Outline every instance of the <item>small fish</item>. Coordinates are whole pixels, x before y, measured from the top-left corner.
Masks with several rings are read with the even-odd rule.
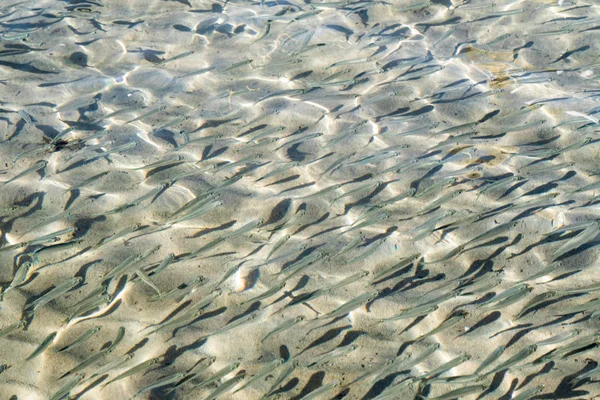
[[[311,299],[317,298],[321,296],[329,294],[338,289],[349,285],[369,275],[371,272],[362,270],[349,276],[348,277],[325,288],[317,290],[312,296]],[[289,304],[295,304],[293,302]]]
[[[526,180],[525,178],[519,175],[512,175],[498,180],[486,185],[482,190],[480,190],[477,196],[477,199],[483,194],[494,188],[509,184]]]
[[[105,365],[92,374],[88,379],[89,381],[97,376],[100,376],[114,369],[118,368],[123,364],[132,359],[135,354],[129,353],[121,356],[117,359],[110,362]]]
[[[370,226],[385,220],[391,218],[390,214],[386,212],[380,212],[371,218],[362,220],[363,221],[357,224],[358,221],[356,221],[347,229],[342,232],[344,234],[351,232],[355,230]]]
[[[298,211],[292,216],[283,222],[278,224],[278,225],[268,231],[272,233],[291,226],[303,217],[306,213],[306,209],[302,209]]]
[[[280,167],[275,169],[259,178],[254,182],[258,182],[262,180],[271,178],[272,177],[287,171],[290,169],[300,166],[300,162],[287,162],[289,163],[285,163]]]
[[[298,200],[306,200],[321,196],[322,196],[335,190],[336,190],[341,187],[341,184],[335,184],[330,186],[329,186],[322,189],[312,194],[296,198]]]
[[[284,90],[276,92],[274,92],[261,98],[254,103],[253,106],[256,106],[257,104],[270,99],[277,97],[287,97],[295,95],[304,94],[306,91],[306,89],[287,89],[289,90]]]
[[[0,301],[3,299],[7,292],[16,288],[25,283],[28,277],[32,264],[31,262],[25,262],[20,265],[8,287],[5,288],[0,295]]]
[[[330,175],[336,170],[348,159],[352,157],[357,153],[353,152],[339,158],[335,161],[327,168],[320,174],[320,177],[325,176],[323,175],[328,174]]]
[[[543,385],[538,385],[538,386],[531,388],[528,389],[523,391],[516,396],[511,399],[513,400],[528,400],[540,394],[543,390],[545,386]]]
[[[378,204],[381,207],[383,207],[411,197],[415,197],[416,190],[415,188],[411,188],[393,197]]]
[[[48,335],[34,351],[26,358],[26,362],[36,357],[40,354],[48,347],[53,343],[53,341],[57,334],[57,332],[52,332],[52,333]]]
[[[431,314],[439,308],[437,305],[426,304],[409,309],[405,310],[391,317],[380,320],[381,322],[386,321],[394,321],[403,319],[414,318]]]
[[[532,210],[536,208],[549,206],[554,205],[553,199],[554,199],[560,194],[557,192],[552,192],[532,199],[521,203],[514,203],[505,209],[504,212],[517,210],[521,209],[525,209]]]
[[[500,345],[485,358],[474,372],[473,375],[480,375],[485,369],[499,358],[504,353],[505,349],[506,349],[504,345]]]
[[[401,371],[409,369],[425,360],[434,353],[440,349],[441,345],[439,343],[435,343],[430,345],[427,345],[425,350],[416,356],[411,358],[397,358],[383,368],[380,372],[373,380],[375,383],[384,377],[389,375],[393,371]]]
[[[157,268],[153,270],[151,274],[152,276],[160,274],[163,271],[174,261],[175,257],[174,253],[169,253],[158,266]]]
[[[2,185],[5,185],[15,181],[29,174],[40,171],[46,167],[48,162],[45,160],[38,160],[33,166],[26,169],[9,180],[2,183]]]
[[[323,354],[310,364],[309,367],[318,365],[322,365],[327,362],[331,360],[345,355],[358,349],[359,347],[358,345],[350,344],[342,347],[338,347],[330,351]]]
[[[156,63],[156,66],[161,66],[169,62],[171,62],[182,58],[187,57],[195,53],[195,51],[187,51],[182,53],[181,53],[174,56],[170,58],[161,60],[160,62]]]
[[[578,386],[580,383],[586,379],[595,377],[596,375],[600,374],[600,366],[596,366],[596,367],[582,374],[575,377],[571,380],[571,384],[574,388],[574,386]]]
[[[75,277],[65,281],[54,288],[41,297],[33,301],[31,305],[34,311],[38,308],[44,305],[65,294],[83,281],[83,277]]]
[[[409,233],[414,233],[413,240],[415,242],[425,238],[429,236],[435,232],[438,224],[447,218],[452,216],[457,212],[454,210],[449,210],[431,218],[422,224],[417,227],[413,228]]]
[[[554,260],[569,252],[578,248],[595,239],[600,233],[600,224],[597,223],[589,226],[576,236],[572,238],[554,252],[552,256]]]
[[[539,278],[544,277],[558,269],[559,265],[557,264],[551,264],[545,268],[542,269],[536,273],[524,279],[517,283],[523,283],[527,282],[532,281]]]
[[[462,245],[464,247],[485,240],[493,238],[503,233],[512,229],[518,225],[518,221],[509,221],[499,225],[491,229],[490,229],[483,233],[468,241]]]
[[[274,285],[266,291],[257,296],[247,300],[240,303],[240,305],[257,302],[270,297],[277,293],[286,286],[286,282],[284,281]]]
[[[182,79],[190,76],[194,76],[201,75],[205,73],[209,72],[215,69],[215,67],[214,66],[211,66],[197,70],[192,71],[179,76],[175,79]]]
[[[569,193],[573,194],[578,193],[582,193],[600,188],[600,181],[596,181],[587,185],[585,185]]]
[[[129,150],[137,146],[139,142],[129,142],[122,145],[114,147],[111,149],[85,159],[82,161],[86,164],[91,163],[96,160],[106,157],[115,153],[118,153]],[[71,169],[71,165],[62,170],[57,172],[58,173],[66,171],[67,169]]]
[[[59,237],[66,234],[71,234],[75,233],[76,229],[75,227],[70,227],[57,231],[53,232],[49,234],[37,237],[29,242],[29,245],[34,245],[44,243],[48,241],[53,241],[57,239]]]
[[[575,306],[561,310],[560,315],[564,315],[573,314],[581,312],[594,311],[598,310],[600,307],[600,298],[596,298],[585,303],[581,305]]]
[[[52,223],[74,215],[75,211],[79,210],[87,205],[91,204],[95,198],[91,197],[87,197],[77,204],[73,206],[64,212],[58,213],[51,217],[45,219],[31,227],[28,227],[26,231],[21,235],[23,236],[33,231],[48,225]]]
[[[61,376],[59,379],[62,379],[75,373],[77,373],[94,364],[103,357],[108,351],[107,349],[103,349],[87,358],[80,363],[76,366]]]
[[[187,373],[179,372],[181,373],[175,373],[157,380],[151,384],[140,389],[135,394],[131,399],[133,399],[137,397],[141,394],[151,390],[157,388],[164,386],[169,385],[182,379]]]
[[[164,300],[172,298],[180,298],[176,301],[181,301],[199,288],[207,283],[206,278],[199,276],[186,283],[181,287],[176,288],[171,290],[167,292],[163,292],[160,296],[153,296],[150,301]]]
[[[499,302],[505,299],[509,298],[518,293],[528,292],[531,288],[530,286],[524,283],[520,283],[513,286],[496,295],[480,304],[483,306],[490,304]]]
[[[554,336],[536,343],[538,347],[557,344],[570,339],[577,336],[581,333],[581,329],[574,329],[574,330],[563,332]]]
[[[421,257],[421,254],[417,253],[412,255],[404,258],[400,260],[395,264],[391,267],[385,269],[377,273],[371,278],[371,282],[375,282],[380,281],[389,277],[401,270],[410,266]]]
[[[125,336],[126,330],[124,326],[120,326],[117,331],[117,335],[110,345],[107,349],[107,352],[109,352],[117,346],[118,346]]]
[[[515,303],[527,296],[532,289],[528,287],[523,290],[514,293],[500,301],[499,301],[494,304],[487,304],[482,306],[481,309],[486,310],[499,310]]]
[[[459,145],[472,143],[472,139],[478,134],[474,132],[469,132],[461,134],[455,136],[451,136],[447,139],[437,144],[437,145],[427,149],[428,152],[432,153],[436,151],[444,148],[449,145],[459,144]]]
[[[167,106],[163,104],[157,104],[149,109],[147,112],[132,120],[126,122],[125,124],[129,124],[137,121],[152,115],[161,111],[165,110]]]
[[[339,380],[335,380],[314,390],[310,392],[305,396],[302,397],[301,400],[312,400],[319,399],[323,398],[324,394],[339,386],[340,385],[340,381]]]
[[[237,384],[242,380],[245,379],[246,373],[241,371],[239,374],[228,380],[220,384],[220,386],[203,399],[206,400],[215,400],[224,393],[230,390]]]
[[[269,397],[279,386],[282,383],[292,374],[295,369],[299,364],[299,360],[293,359],[284,364],[285,367],[280,374],[274,380],[271,384],[270,388],[266,392],[263,398]]]
[[[370,183],[359,186],[359,187],[344,193],[333,200],[332,199],[331,205],[332,205],[339,200],[344,198],[350,196],[354,195],[358,193],[368,192],[374,190],[384,184],[382,183],[384,182],[377,181],[379,182]]]
[[[441,189],[445,187],[448,187],[453,185],[458,181],[458,177],[452,177],[450,178],[444,179],[433,184],[420,191],[413,195],[414,198],[418,198],[422,197],[431,192],[436,192]]]
[[[420,399],[435,400],[449,400],[459,398],[475,393],[481,392],[488,388],[484,385],[472,385],[449,391],[446,393],[436,397],[425,397],[421,395],[417,395]]]
[[[566,60],[572,55],[579,52],[584,52],[591,48],[590,47],[589,45],[586,45],[573,50],[568,51],[564,53],[558,58],[554,61],[549,64],[553,64],[561,61]]]
[[[108,211],[104,211],[99,215],[105,216],[110,215],[121,212],[129,208],[134,207],[140,204],[144,201],[150,198],[155,198],[166,189],[169,187],[169,184],[163,183],[156,188],[151,190],[145,194],[120,206]]]
[[[417,379],[422,380],[428,380],[439,376],[443,374],[453,368],[471,359],[471,355],[463,355],[450,360],[439,367],[429,372],[418,377]]]
[[[112,298],[110,294],[104,293],[100,295],[92,297],[86,301],[80,304],[71,312],[69,316],[65,321],[67,323],[77,318],[84,316],[90,312],[96,310],[104,304],[110,302]]]
[[[524,314],[533,309],[539,305],[547,301],[554,299],[558,297],[559,293],[555,291],[547,291],[549,292],[544,292],[536,296],[526,304],[518,314],[517,313],[516,319],[521,318]]]
[[[104,276],[104,280],[111,279],[124,274],[130,268],[140,262],[149,257],[153,254],[160,249],[161,245],[158,245],[140,254],[133,254],[128,257],[120,264],[115,267],[111,270]]]
[[[204,380],[199,383],[194,385],[193,388],[200,388],[208,386],[215,382],[219,381],[222,378],[235,370],[240,366],[240,362],[235,362],[218,371],[209,378]]]
[[[28,150],[26,150],[20,153],[14,158],[13,163],[15,163],[21,159],[25,157],[30,157],[37,154],[45,152],[50,151],[54,148],[51,144],[45,144],[47,145],[37,146]]]
[[[276,334],[293,327],[305,320],[305,316],[299,316],[294,318],[286,320],[275,329],[270,332],[261,339],[261,343],[265,341],[268,338]]]
[[[371,302],[380,295],[380,291],[378,290],[376,291],[368,292],[358,296],[348,301],[329,313],[319,317],[316,319],[326,319],[337,318],[345,315]]]
[[[427,333],[417,338],[415,342],[420,342],[429,337],[444,331],[454,326],[460,322],[468,316],[467,312],[460,310],[452,315],[446,319],[433,329]]]
[[[76,240],[71,240],[66,242],[54,244],[47,246],[41,247],[35,250],[31,254],[36,262],[39,261],[40,257],[43,256],[47,257],[52,255],[58,253],[74,248],[78,247],[83,241],[81,238]]]
[[[533,344],[525,347],[520,351],[508,359],[482,376],[488,376],[504,370],[508,369],[512,366],[520,362],[528,357],[536,351],[537,351],[537,345]]]
[[[139,268],[135,270],[136,275],[145,283],[149,286],[160,296],[162,292],[160,289],[146,273],[143,269]]]
[[[275,254],[277,250],[283,246],[291,237],[291,235],[284,235],[275,243],[266,258],[266,260],[269,260],[271,256]]]
[[[146,334],[148,336],[160,331],[167,329],[175,329],[180,328],[189,324],[196,320],[200,316],[205,312],[199,307],[191,307],[190,309],[179,316],[171,319],[166,322],[159,324],[157,327]],[[147,327],[150,328],[151,326]]]
[[[450,201],[464,193],[464,189],[460,189],[447,194],[437,199],[420,210],[417,215],[421,215],[426,214],[435,209],[441,206],[447,202]]]
[[[130,376],[142,371],[146,370],[150,367],[160,362],[160,357],[155,357],[142,362],[120,374],[103,385],[103,388],[107,386],[112,383]]]
[[[73,379],[66,383],[51,396],[48,400],[60,400],[69,395],[72,389],[74,389],[78,384],[84,377],[84,374],[77,374]]]
[[[334,255],[330,257],[329,256],[329,260],[332,260],[350,251],[355,248],[364,240],[364,236],[362,235],[358,235],[358,236],[345,246],[338,252]]]
[[[595,334],[588,335],[573,341],[568,344],[568,345],[560,347],[553,352],[547,354],[539,359],[534,361],[533,364],[550,361],[560,358],[564,359],[566,355],[571,354],[571,355],[580,353],[576,350],[579,350],[588,347],[593,344],[597,343],[600,335],[597,333],[593,333]]]
[[[88,340],[94,335],[100,331],[101,327],[100,326],[96,326],[89,329],[78,337],[70,344],[58,350],[58,352],[61,352],[70,350],[82,344]]]
[[[230,66],[218,72],[226,72],[234,70],[241,67],[249,64],[253,62],[255,60],[251,59],[247,59],[236,63],[231,64]]]
[[[311,268],[318,264],[318,262],[326,258],[326,253],[322,251],[316,251],[305,257],[304,257],[280,272],[276,275],[283,281],[286,281],[295,276],[307,270],[307,268]],[[282,278],[281,276],[285,274]]]
[[[5,337],[21,329],[25,326],[25,320],[21,320],[17,322],[12,324],[5,327],[0,330],[0,338]]]
[[[234,394],[240,391],[271,374],[280,366],[284,363],[284,359],[279,358],[268,363],[262,368],[249,380],[243,385],[234,392]]]
[[[244,324],[255,319],[257,316],[256,312],[249,314],[234,321],[228,323],[223,327],[207,335],[207,337],[211,337],[228,331]]]
[[[216,361],[216,357],[212,356],[212,357],[203,358],[199,361],[190,369],[186,373],[186,377],[181,380],[174,385],[171,389],[167,390],[165,394],[167,394],[173,391],[184,383],[196,377],[201,375]]]
[[[247,233],[262,226],[264,222],[264,219],[260,218],[251,221],[227,235],[226,235],[225,239],[229,239],[233,237]]]
[[[525,167],[519,170],[519,173],[523,174],[532,175],[540,173],[550,172],[555,171],[574,166],[576,162],[562,162],[564,163],[552,164],[545,166],[531,166]]]

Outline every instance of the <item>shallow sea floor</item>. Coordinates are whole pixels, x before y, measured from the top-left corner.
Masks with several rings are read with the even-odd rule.
[[[599,221],[600,9],[596,1],[310,1],[99,0],[95,1],[5,1],[0,2],[0,236],[0,397],[4,399],[455,399],[600,399],[600,333]]]

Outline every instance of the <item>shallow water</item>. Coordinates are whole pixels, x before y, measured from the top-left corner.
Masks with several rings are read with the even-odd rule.
[[[0,278],[5,292],[0,307],[0,394],[8,399],[87,398],[173,398],[392,399],[461,397],[508,399],[531,390],[540,398],[596,399],[598,374],[576,379],[598,365],[597,315],[598,195],[598,32],[600,12],[594,2],[544,1],[457,2],[447,1],[380,2],[342,1],[319,3],[276,1],[15,1],[0,3],[0,185]],[[477,367],[500,345],[507,349],[476,377]],[[536,351],[496,372],[488,373],[529,347]],[[157,362],[129,373],[129,369],[155,357]],[[35,358],[26,360],[42,342],[47,344]],[[528,347],[560,334],[555,343]]]

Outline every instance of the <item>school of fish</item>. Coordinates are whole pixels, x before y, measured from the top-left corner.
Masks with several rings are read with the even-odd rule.
[[[2,399],[296,399],[600,399],[600,279],[599,275],[600,205],[600,3],[588,0],[135,0],[7,0],[0,2],[0,393]]]

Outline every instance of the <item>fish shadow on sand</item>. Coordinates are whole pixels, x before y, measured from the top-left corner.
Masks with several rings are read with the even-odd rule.
[[[349,203],[344,205],[344,212],[340,215],[347,215],[349,211],[353,208],[357,206],[364,205],[371,203],[371,200],[378,194],[384,190],[386,185],[379,185],[379,186],[375,188],[375,190],[370,193],[366,196],[360,199],[353,203]]]
[[[498,389],[502,383],[506,374],[508,370],[503,370],[496,373],[493,378],[492,382],[487,390],[486,390],[477,397],[477,400],[482,399],[486,397]],[[512,398],[512,393],[518,382],[518,378],[512,381],[511,386],[507,394],[511,394],[509,398]]]
[[[344,326],[336,328],[331,329],[316,339],[311,343],[296,356],[299,356],[309,350],[318,346],[326,343],[334,339],[344,332],[344,331],[352,328],[352,325],[344,325]]]
[[[392,385],[398,376],[405,375],[410,371],[398,371],[390,374],[379,380],[373,384],[369,390],[360,400],[370,400],[376,397],[385,391],[389,387]]]
[[[514,391],[515,391],[518,384],[519,380],[520,379],[516,378],[511,381],[511,382],[510,386],[506,393],[498,398],[498,400],[509,400],[513,398],[514,398]],[[477,398],[481,399],[483,395],[482,395]],[[484,392],[485,393],[488,391]]]
[[[542,369],[535,373],[528,375],[521,384],[516,389],[516,390],[520,390],[522,389],[530,383],[536,378],[543,375],[550,373],[553,369],[555,365],[554,361],[550,361],[543,366]]]
[[[297,396],[291,398],[290,400],[299,400],[310,393],[322,386],[323,386],[323,382],[325,375],[325,371],[318,371],[311,375],[308,381],[301,391]]]
[[[270,395],[274,396],[280,394],[289,392],[295,388],[299,383],[299,379],[294,377],[290,380],[283,386],[279,389],[275,391]]]
[[[589,242],[583,245],[564,254],[554,260],[555,262],[564,260],[566,258],[574,256],[588,250],[597,246],[600,244],[600,240],[596,240],[592,242]]]
[[[558,399],[583,398],[590,393],[584,390],[575,390],[571,384],[572,380],[583,373],[590,369],[590,364],[588,363],[583,369],[573,374],[567,375],[563,377],[563,378],[557,386],[554,392],[536,396],[536,399],[540,400],[543,399],[550,399],[554,400]]]
[[[104,374],[90,384],[86,386],[83,390],[78,393],[74,395],[69,397],[72,400],[76,400],[81,398],[88,392],[94,388],[107,379],[109,375],[108,374]]]
[[[186,352],[192,350],[196,350],[203,346],[207,342],[207,338],[203,337],[187,345],[183,346],[172,345],[166,350],[162,361],[161,366],[165,367],[173,364],[177,358],[178,358]]]
[[[269,216],[265,222],[263,226],[266,226],[277,222],[282,220],[287,213],[292,203],[291,199],[287,198],[278,203],[272,210]]]
[[[472,333],[477,330],[482,328],[496,321],[501,317],[501,313],[498,311],[494,311],[486,316],[470,327],[470,329],[464,333],[459,335],[460,336],[458,337],[467,335]]]

